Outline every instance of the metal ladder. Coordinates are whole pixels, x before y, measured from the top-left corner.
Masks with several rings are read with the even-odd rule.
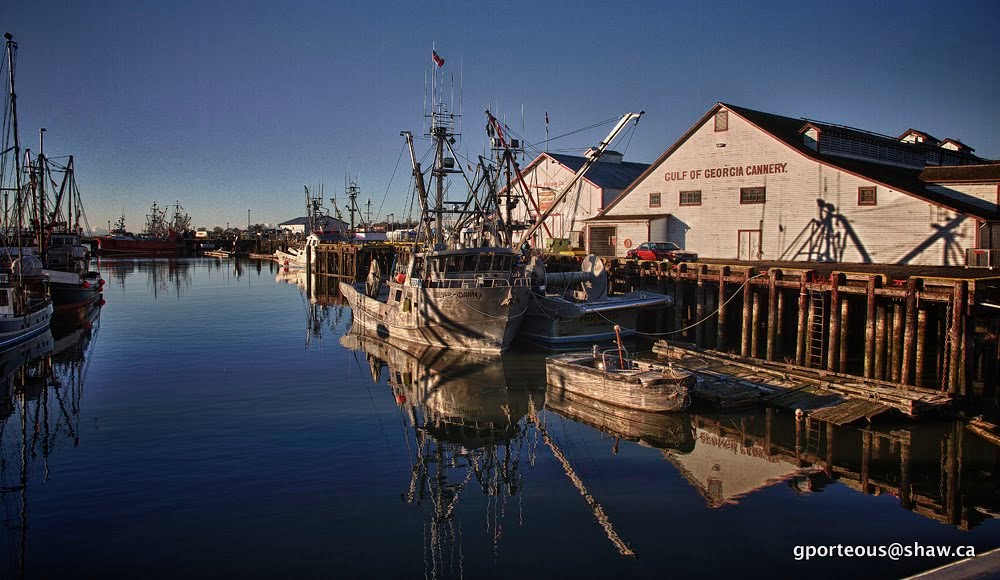
[[[808,338],[809,342],[808,355],[806,365],[812,368],[823,368],[824,364],[824,357],[825,331],[824,323],[825,311],[825,298],[822,292],[810,289],[810,298],[812,321],[810,325]]]
[[[807,453],[819,454],[824,422],[817,420],[807,419],[806,426],[806,442],[805,449]]]

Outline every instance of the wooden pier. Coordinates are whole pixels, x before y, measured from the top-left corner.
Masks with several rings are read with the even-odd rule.
[[[373,260],[378,262],[383,275],[388,275],[398,248],[395,244],[380,242],[370,242],[368,243],[343,243],[321,244],[316,247],[316,255],[315,262],[307,265],[310,272],[320,277],[328,277],[350,283],[364,281],[369,273],[369,269]]]
[[[615,290],[648,289],[672,294],[675,301],[659,334],[663,338],[750,360],[789,364],[801,369],[821,370],[846,380],[864,379],[864,384],[924,392],[928,390],[954,398],[992,397],[997,388],[998,366],[997,338],[1000,332],[1000,301],[1000,279],[988,271],[975,269],[812,263],[701,263],[672,265],[668,263],[617,261],[610,265]]]

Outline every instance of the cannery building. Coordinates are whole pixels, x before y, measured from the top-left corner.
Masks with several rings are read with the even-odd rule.
[[[643,241],[671,241],[706,258],[938,265],[964,265],[967,249],[1000,247],[1000,164],[977,157],[973,149],[955,138],[940,140],[913,128],[895,138],[844,126],[765,113],[719,102],[598,215],[585,221],[588,251],[605,256],[620,256]]]

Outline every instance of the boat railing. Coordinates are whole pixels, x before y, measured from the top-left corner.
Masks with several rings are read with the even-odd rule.
[[[475,277],[451,278],[443,278],[433,277],[422,285],[426,287],[455,289],[468,288],[512,287],[526,287],[530,286],[530,280],[526,277],[518,277],[511,279],[504,277],[477,276]]]

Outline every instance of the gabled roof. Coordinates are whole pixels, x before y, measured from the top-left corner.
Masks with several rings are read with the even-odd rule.
[[[896,139],[901,141],[907,136],[912,134],[917,135],[924,138],[924,140],[930,144],[936,144],[941,141],[928,133],[911,128],[910,128]]]
[[[852,128],[809,120],[792,118],[719,102],[712,108],[646,170],[635,182],[604,209],[598,217],[605,215],[627,196],[634,187],[659,166],[721,108],[726,108],[798,153],[825,165],[851,173],[894,190],[902,192],[939,206],[964,214],[989,219],[996,219],[996,213],[941,193],[928,190],[921,178],[921,169],[892,166],[874,162],[818,153],[805,145],[800,135],[802,127],[809,124],[822,130],[862,136],[868,139],[885,140],[897,146],[908,146],[888,137]],[[925,151],[927,146],[912,144]]]
[[[599,160],[586,173],[583,178],[599,188],[606,189],[625,189],[640,175],[648,168],[650,164],[630,162],[603,162]],[[522,172],[527,172],[544,159],[549,158],[565,167],[574,173],[582,167],[588,158],[580,156],[544,152],[531,162]]]

